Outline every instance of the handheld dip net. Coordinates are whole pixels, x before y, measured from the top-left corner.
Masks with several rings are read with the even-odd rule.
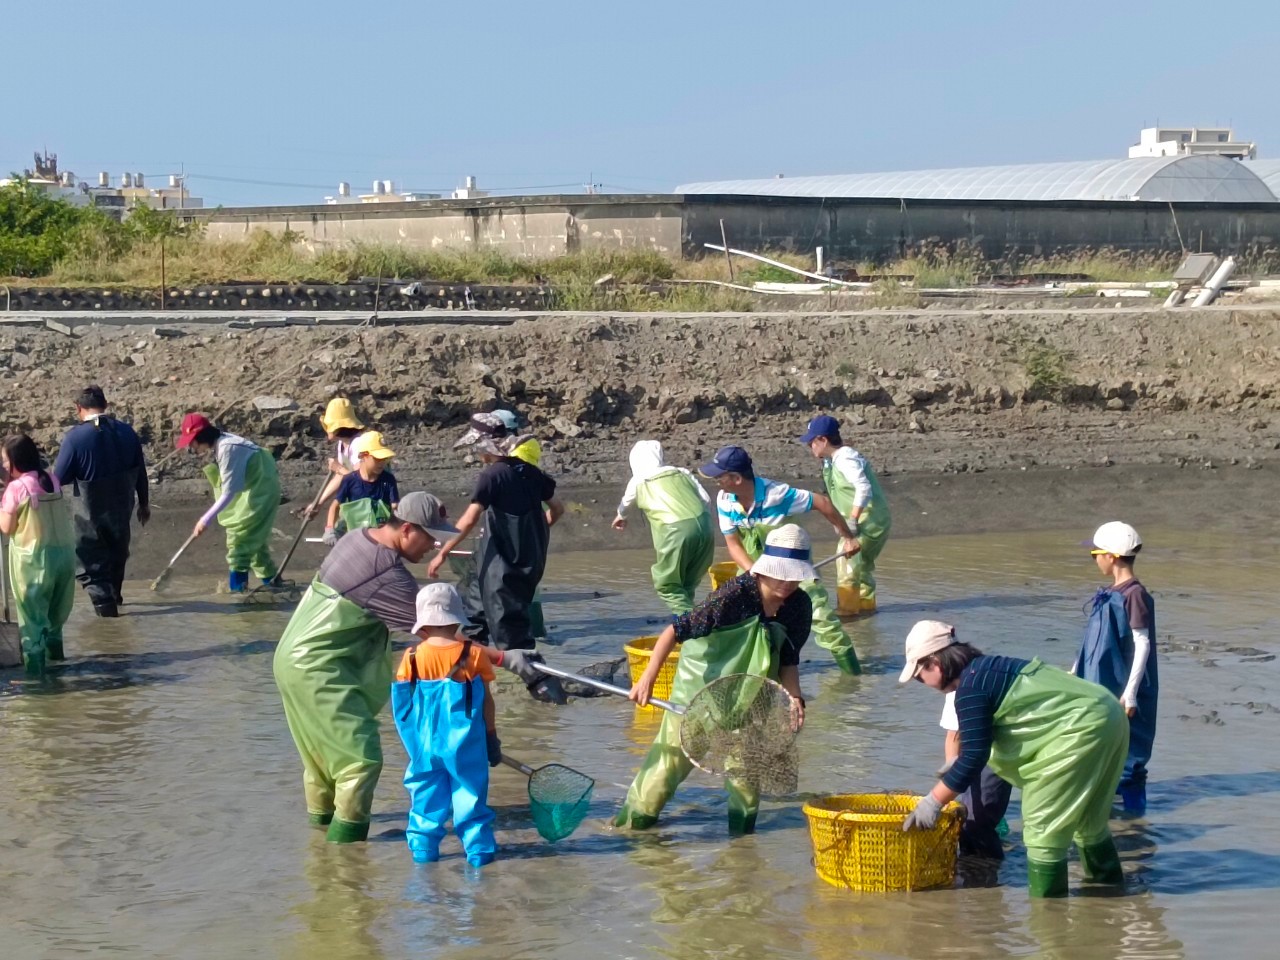
[[[779,683],[768,678],[749,674],[731,674],[712,681],[695,694],[686,706],[651,697],[649,702],[679,716],[680,748],[692,764],[703,771],[745,783],[766,796],[793,795],[798,785],[798,760],[795,748],[800,719],[799,704]],[[607,693],[628,697],[627,689],[537,663],[533,665],[543,673],[584,684]]]
[[[528,792],[533,821],[539,835],[549,842],[555,842],[572,834],[587,815],[595,781],[586,775],[561,764],[553,763],[534,769],[504,754],[501,758],[502,762],[529,777]]]

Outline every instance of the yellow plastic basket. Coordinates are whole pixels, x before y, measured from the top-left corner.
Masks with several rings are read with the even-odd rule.
[[[910,795],[881,793],[830,796],[805,804],[817,875],[831,885],[866,892],[906,891],[953,885],[963,807],[954,801],[943,809],[934,829],[903,831],[902,825],[920,797]]]
[[[623,647],[628,659],[630,675],[633,683],[637,682],[649,663],[653,648],[658,638],[657,636],[644,636],[636,639]],[[669,700],[679,657],[679,650],[677,646],[665,660],[659,672],[653,688],[652,695],[660,699]],[[656,712],[661,708],[646,706],[636,709],[647,712]]]
[[[711,582],[711,590],[716,590],[729,580],[739,575],[740,570],[736,563],[728,561],[712,564],[708,571]]]

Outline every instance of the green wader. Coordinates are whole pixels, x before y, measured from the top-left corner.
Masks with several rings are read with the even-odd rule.
[[[830,601],[830,597],[820,578],[800,583],[800,587],[810,598],[812,605],[812,628],[817,644],[830,653],[842,672],[859,676],[862,672],[852,640],[846,632]],[[744,548],[753,561],[763,553],[768,527],[740,527],[736,531]]]
[[[1028,858],[1029,889],[1033,896],[1066,896],[1067,852],[1073,840],[1078,847],[1087,879],[1119,884],[1124,880],[1108,824],[1113,798],[1125,764],[1128,747],[1128,723],[1118,699],[1101,686],[1070,675],[1032,659],[1012,685],[993,719],[994,739],[989,765],[998,776],[1021,789],[1024,840]]]
[[[72,610],[75,584],[75,561],[72,511],[68,494],[59,493],[40,493],[38,509],[29,501],[22,504],[17,513],[17,525],[9,543],[9,571],[14,594],[24,664],[29,675],[42,677],[48,660],[65,659],[62,629]]]
[[[743,673],[776,678],[776,647],[780,647],[784,632],[779,624],[767,625],[754,616],[742,623],[714,631],[708,637],[686,640],[680,647],[680,656],[672,688],[671,701],[685,705],[708,683],[722,676]],[[614,820],[615,826],[646,829],[655,825],[661,810],[694,767],[680,747],[680,715],[664,712],[657,736],[628,791],[624,804]],[[727,778],[729,829],[731,835],[742,835],[754,831],[759,799],[758,789]]]
[[[362,499],[346,502],[339,505],[339,513],[340,521],[346,531],[378,527],[386,523],[391,518],[391,510],[385,502],[371,498]]]
[[[267,450],[259,449],[250,459],[246,469],[245,489],[235,496],[217,518],[226,531],[228,566],[230,570],[244,572],[251,570],[265,582],[275,578],[278,569],[269,549],[275,515],[279,506],[281,492],[275,460]],[[213,489],[215,500],[221,493],[221,483],[217,464],[207,464],[203,470]]]
[[[852,558],[841,558],[836,562],[837,576],[837,613],[847,615],[876,610],[876,582],[874,574],[876,560],[888,539],[891,523],[889,508],[876,474],[864,460],[864,468],[872,491],[870,500],[864,505],[857,523],[860,551]],[[823,477],[828,494],[836,507],[846,519],[851,515],[856,494],[854,487],[833,465],[831,459],[823,462]]]
[[[288,725],[303,763],[306,805],[313,825],[328,825],[328,839],[339,843],[367,839],[373,796],[383,763],[377,715],[389,700],[393,672],[388,628],[382,622],[316,579],[312,582],[279,642],[273,661],[273,674],[282,698]]]
[[[678,615],[692,610],[694,593],[712,563],[714,552],[714,541],[709,512],[694,487],[695,481],[674,467],[640,483],[637,489],[636,504],[647,518],[656,555],[651,574],[656,593],[674,614]]]

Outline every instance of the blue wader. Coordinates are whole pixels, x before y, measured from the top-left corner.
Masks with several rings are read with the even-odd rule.
[[[411,798],[406,839],[415,862],[433,862],[439,859],[439,846],[451,816],[469,863],[477,867],[492,862],[495,856],[494,814],[487,804],[489,775],[483,707],[485,694],[484,680],[477,677],[462,682],[453,679],[423,680],[413,678],[392,684],[391,695],[393,717],[409,758],[403,782]],[[472,644],[465,643],[458,662],[465,666]],[[407,662],[417,665],[412,655]]]

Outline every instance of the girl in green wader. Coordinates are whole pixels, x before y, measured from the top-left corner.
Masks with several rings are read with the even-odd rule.
[[[703,686],[724,675],[746,673],[776,679],[796,700],[801,710],[796,720],[802,725],[804,702],[798,680],[799,655],[811,629],[812,601],[798,586],[814,578],[809,535],[801,528],[791,523],[771,530],[751,571],[728,581],[691,611],[675,617],[656,642],[648,666],[628,696],[642,706],[648,703],[661,666],[678,643],[680,654],[670,700],[686,705]],[[680,716],[666,711],[655,740],[631,786],[614,825],[642,830],[653,826],[667,801],[693,768],[680,747]],[[759,798],[757,789],[728,778],[728,826],[732,836],[754,832]]]
[[[1022,791],[1023,838],[1027,849],[1029,893],[1034,897],[1065,897],[1068,891],[1067,850],[1076,843],[1086,881],[1122,885],[1123,872],[1109,826],[1112,802],[1128,751],[1128,724],[1120,701],[1104,688],[1038,661],[988,655],[957,640],[953,626],[936,621],[919,621],[906,639],[906,665],[899,678],[902,683],[915,679],[942,693],[955,692],[955,707],[959,725],[960,755],[928,794],[921,798],[902,829],[933,828],[943,807],[977,782],[984,765]]]
[[[619,504],[613,528],[620,531],[626,529],[628,509],[634,504],[646,516],[657,556],[650,573],[657,593],[675,616],[692,610],[695,590],[711,564],[714,552],[714,540],[708,507],[711,502],[708,494],[688,470],[665,464],[662,448],[658,441],[646,440],[635,443],[630,453],[632,476]]]
[[[9,537],[9,574],[14,590],[23,661],[29,676],[43,676],[48,661],[65,659],[62,630],[73,606],[75,579],[74,539],[71,506],[56,478],[43,468],[38,448],[29,435],[13,435],[4,440],[0,461],[7,484],[0,502],[0,532]]]
[[[888,539],[891,525],[888,504],[876,474],[864,455],[843,443],[837,419],[826,414],[812,419],[800,440],[823,465],[823,477],[828,496],[854,533],[860,548],[856,554],[837,560],[837,612],[844,617],[876,611],[875,562]]]
[[[183,417],[177,448],[191,450],[197,454],[213,456],[214,462],[205,466],[204,472],[214,490],[215,502],[195,524],[193,535],[199,537],[216,518],[226,531],[230,593],[247,592],[250,569],[266,584],[279,586],[277,565],[270,554],[270,542],[275,515],[280,503],[280,486],[275,461],[270,452],[239,436],[221,431],[200,413],[190,413]]]

